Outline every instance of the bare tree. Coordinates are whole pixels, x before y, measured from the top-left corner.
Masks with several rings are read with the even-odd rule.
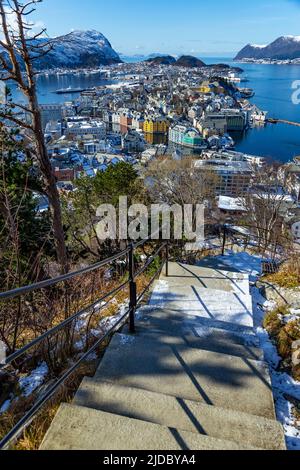
[[[215,198],[215,187],[218,181],[218,177],[210,171],[197,172],[193,167],[193,158],[185,158],[179,161],[168,157],[164,157],[154,161],[149,167],[146,173],[151,182],[149,189],[152,199],[156,202],[166,203],[170,205],[174,204],[178,204],[182,206],[185,204],[198,204],[203,203],[208,200],[213,202]]]
[[[0,0],[0,31],[2,38],[0,36],[0,46],[2,50],[0,54],[0,79],[6,81],[14,81],[26,99],[26,105],[14,102],[14,111],[8,110],[5,106],[0,109],[0,118],[22,129],[31,143],[30,150],[37,162],[43,178],[45,193],[47,194],[52,212],[53,232],[56,245],[57,259],[63,273],[68,271],[68,260],[63,227],[60,200],[53,169],[48,155],[44,139],[40,109],[38,104],[36,82],[36,73],[34,67],[35,62],[40,59],[49,52],[52,46],[49,41],[40,41],[45,32],[44,29],[34,35],[34,25],[27,19],[35,10],[34,6],[43,0],[30,0],[25,3],[15,0]]]
[[[253,176],[252,185],[246,195],[242,195],[241,202],[247,211],[246,216],[243,216],[244,222],[255,235],[258,243],[258,247],[263,253],[270,252],[278,245],[283,243],[283,215],[285,208],[285,193],[280,182],[277,169],[270,164],[262,169],[254,169]]]

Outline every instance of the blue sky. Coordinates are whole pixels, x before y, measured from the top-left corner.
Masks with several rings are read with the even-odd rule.
[[[47,25],[49,36],[55,36],[67,33],[74,29],[95,29],[101,32],[109,39],[116,51],[126,54],[146,54],[157,52],[174,54],[187,53],[197,55],[230,56],[239,50],[247,43],[266,44],[282,35],[300,35],[300,0],[250,0],[246,2],[239,0],[140,0],[44,0],[43,4],[38,4],[34,19]]]

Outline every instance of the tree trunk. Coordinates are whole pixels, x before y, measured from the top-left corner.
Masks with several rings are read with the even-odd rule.
[[[57,260],[60,265],[62,274],[65,274],[69,270],[67,251],[65,241],[65,237],[62,220],[62,214],[59,194],[57,189],[55,176],[53,170],[44,141],[44,137],[42,128],[40,112],[38,108],[38,103],[34,104],[34,96],[30,98],[30,104],[33,115],[33,126],[35,130],[35,134],[37,137],[37,146],[36,151],[44,181],[45,189],[48,198],[52,213],[53,231],[56,246]]]
[[[45,187],[52,213],[53,232],[56,246],[57,260],[60,265],[62,275],[63,274],[67,273],[69,269],[67,251],[65,241],[65,236],[63,226],[60,199],[56,184],[56,181],[52,166],[50,161],[45,143],[40,109],[38,103],[36,85],[32,65],[29,57],[27,53],[26,44],[24,44],[24,63],[25,61],[28,82],[27,97],[28,95],[29,108],[32,114],[32,123],[34,132],[36,151],[36,156],[43,176]]]

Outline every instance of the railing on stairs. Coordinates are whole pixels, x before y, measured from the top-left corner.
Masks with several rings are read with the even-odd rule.
[[[26,412],[20,420],[0,442],[0,449],[5,449],[15,440],[19,437],[26,428],[34,419],[47,402],[55,395],[58,390],[85,360],[101,346],[114,332],[128,321],[130,332],[135,334],[135,314],[137,309],[149,291],[153,283],[166,264],[166,272],[168,275],[169,249],[169,242],[160,242],[158,247],[141,268],[136,269],[135,262],[135,254],[137,249],[143,247],[146,243],[151,241],[150,237],[137,243],[132,243],[123,251],[111,257],[93,265],[58,277],[23,287],[6,292],[0,293],[0,301],[19,298],[26,294],[36,291],[54,286],[62,282],[71,280],[78,276],[90,273],[109,265],[114,262],[127,257],[127,263],[129,275],[127,280],[83,309],[77,312],[57,325],[47,331],[7,357],[5,364],[0,364],[0,372],[4,370],[18,359],[26,354],[36,346],[71,324],[77,319],[90,312],[101,310],[114,300],[115,296],[126,287],[129,288],[129,307],[122,317],[117,320],[102,337],[97,340],[90,349],[86,352],[60,377],[39,397],[30,410]],[[138,296],[137,291],[137,278],[143,274],[154,262],[161,254],[161,261],[159,266],[142,292]],[[108,301],[103,305],[104,301]]]

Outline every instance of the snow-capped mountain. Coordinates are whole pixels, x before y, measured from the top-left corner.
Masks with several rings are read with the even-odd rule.
[[[104,35],[94,30],[88,31],[74,31],[66,35],[49,39],[40,38],[37,42],[41,45],[50,41],[53,45],[53,49],[43,57],[35,61],[35,69],[40,70],[54,68],[62,68],[93,67],[101,65],[109,65],[122,62],[117,52],[115,52],[110,43]]]
[[[300,36],[283,36],[268,45],[253,45],[249,44],[242,49],[237,55],[235,60],[248,59],[263,59],[284,60],[300,58]]]

